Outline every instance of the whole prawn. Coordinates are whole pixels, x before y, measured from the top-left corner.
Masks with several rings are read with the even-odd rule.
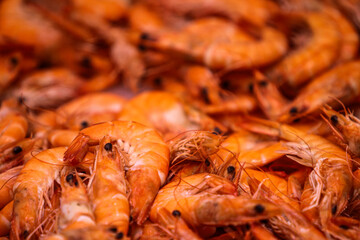
[[[126,159],[125,168],[127,171],[126,177],[130,186],[130,204],[132,208],[132,216],[136,222],[141,223],[145,221],[150,207],[160,187],[165,181],[168,173],[169,159],[169,149],[162,139],[159,134],[152,129],[138,123],[130,121],[113,121],[99,124],[83,129],[70,145],[64,156],[64,161],[72,165],[76,165],[80,163],[85,155],[88,151],[89,146],[98,145],[101,140],[104,136],[108,136],[113,141],[117,141],[120,147],[121,152]]]

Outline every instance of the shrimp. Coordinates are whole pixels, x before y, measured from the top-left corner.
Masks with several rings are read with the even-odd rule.
[[[249,69],[266,65],[277,60],[287,52],[287,42],[285,37],[281,32],[269,27],[264,27],[261,31],[261,36],[259,41],[245,34],[233,23],[214,18],[206,18],[198,20],[191,23],[181,31],[156,34],[144,41],[145,46],[153,47],[160,50],[180,53],[186,56],[189,60],[200,62],[213,69],[223,69],[227,70],[238,69]],[[208,33],[211,33],[210,37]]]
[[[1,209],[0,214],[0,236],[5,236],[9,234],[11,222],[13,205],[13,201],[10,201],[6,206]]]
[[[0,91],[3,92],[12,82],[19,73],[21,68],[22,60],[22,55],[18,52],[13,52],[13,53],[3,56],[0,59],[0,77],[1,75],[0,82]]]
[[[170,212],[175,216],[180,216],[190,225],[195,227],[201,225],[218,226],[237,225],[249,222],[268,218],[280,213],[280,209],[277,207],[264,201],[258,201],[236,196],[236,186],[229,181],[219,176],[205,173],[185,177],[178,181],[173,181],[162,188],[159,192],[155,200],[150,213],[150,220],[154,222],[159,222],[161,218],[161,209],[165,209]]]
[[[339,138],[342,143],[347,145],[350,152],[356,156],[360,156],[360,138],[359,134],[360,128],[360,120],[352,114],[345,110],[345,116],[335,111],[329,106],[326,106],[321,109],[328,119],[327,122],[331,128],[334,132]]]
[[[44,18],[33,8],[27,5],[21,0],[3,0],[0,5],[0,34],[23,45],[32,46],[38,49],[50,48],[59,44],[63,34],[48,21]]]
[[[64,128],[74,130],[79,130],[81,129],[99,122],[115,120],[117,115],[120,113],[126,101],[123,97],[114,94],[108,93],[92,93],[80,97],[73,100],[59,107],[56,111],[56,124]]]
[[[60,129],[56,129],[58,130],[53,130],[48,133],[47,139],[51,146],[54,147],[66,146],[70,145],[73,140],[75,139],[79,132],[80,131],[74,130],[70,130],[64,129],[66,130]]]
[[[66,148],[56,148],[43,151],[35,156],[26,163],[22,169],[14,185],[14,201],[13,216],[10,235],[12,239],[25,239],[34,231],[40,220],[42,215],[41,207],[45,204],[43,197],[46,196],[48,191],[53,184],[53,181],[57,178],[62,167],[62,161]]]
[[[28,127],[28,123],[26,119],[22,114],[15,112],[10,112],[5,116],[1,118],[0,129],[0,147],[4,147],[4,145],[10,144],[24,139],[27,133]]]
[[[222,15],[236,22],[249,22],[258,26],[262,26],[274,15],[279,12],[278,6],[273,2],[261,0],[254,0],[250,2],[245,0],[224,0],[220,1],[216,0],[205,0],[193,1],[189,0],[185,1],[173,0],[161,1],[145,0],[144,2],[162,12],[165,11],[178,15],[200,17],[211,15]]]
[[[75,175],[71,169],[66,169],[66,168],[62,170],[61,182],[60,213],[58,225],[60,231],[65,231],[67,230],[85,228],[91,226],[95,226],[95,219],[89,199],[86,190],[85,186],[81,179],[75,171]]]
[[[129,121],[113,121],[99,124],[83,129],[70,145],[64,156],[64,161],[72,165],[76,165],[80,163],[87,152],[90,145],[97,145],[104,136],[109,136],[112,141],[117,141],[120,146],[121,152],[127,160],[125,167],[128,170],[126,176],[130,186],[130,205],[132,208],[132,216],[137,223],[141,223],[145,221],[150,207],[160,187],[165,181],[168,173],[169,159],[169,148],[163,141],[159,134],[152,129],[138,123]]]
[[[303,47],[285,57],[282,61],[273,68],[269,74],[270,78],[278,82],[282,83],[286,82],[290,86],[295,87],[305,83],[314,76],[330,67],[336,60],[340,45],[340,35],[336,24],[328,15],[321,13],[308,12],[304,13],[297,13],[296,15],[306,21],[313,33],[311,40]]]
[[[91,186],[91,192],[93,207],[97,225],[105,227],[118,235],[127,235],[129,224],[129,203],[126,195],[127,191],[124,168],[119,149],[117,145],[111,143],[110,137],[104,137],[101,141],[96,153],[96,158],[94,163],[96,167],[94,167],[95,171]]]
[[[338,101],[334,100],[337,99],[346,104],[351,102],[357,98],[360,94],[360,61],[354,61],[342,64],[323,74],[316,78],[300,91],[296,98],[287,106],[281,116],[277,117],[280,122],[290,121],[319,110],[323,105],[328,104],[334,107]]]
[[[24,139],[24,140],[12,143],[7,144],[1,147],[0,148],[0,173],[1,173],[19,165],[23,163],[25,155],[32,151],[33,150],[35,143],[36,140],[32,139]]]
[[[325,236],[308,220],[297,210],[276,195],[265,186],[258,181],[252,178],[249,182],[250,188],[253,193],[253,197],[257,199],[264,199],[269,201],[274,204],[281,205],[283,211],[282,214],[269,219],[270,226],[271,226],[274,232],[286,239],[319,239],[326,240]]]
[[[12,201],[13,197],[13,187],[17,177],[19,174],[22,168],[22,166],[18,166],[10,169],[0,174],[0,209],[1,209],[11,201]]]
[[[309,177],[308,199],[312,200],[302,203],[302,209],[305,213],[309,210],[318,213],[320,217],[320,223],[324,228],[332,215],[335,216],[339,215],[346,207],[349,197],[353,180],[351,174],[351,158],[340,147],[319,136],[310,134],[284,124],[260,119],[252,119],[252,122],[245,122],[241,125],[247,129],[256,132],[278,137],[288,141],[284,146],[288,149],[283,151],[293,160],[305,166],[314,168]]]
[[[224,127],[212,119],[196,109],[192,108],[190,105],[183,103],[180,99],[169,93],[160,91],[151,91],[149,92],[145,92],[136,96],[127,103],[119,114],[118,119],[135,121],[154,128],[166,136],[166,134],[170,134],[170,138],[182,132],[189,130],[205,130],[225,132]]]
[[[93,226],[89,227],[75,229],[72,229],[64,231],[59,234],[57,234],[45,236],[42,240],[64,240],[77,239],[98,240],[112,240],[114,239],[114,235],[110,232],[102,229],[96,226]],[[115,236],[115,238],[120,239],[122,239],[122,236],[118,237],[119,236]]]

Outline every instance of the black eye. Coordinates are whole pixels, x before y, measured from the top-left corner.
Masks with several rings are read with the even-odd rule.
[[[147,33],[141,33],[140,35],[140,39],[143,40],[150,40],[151,38],[149,34]]]
[[[82,128],[87,128],[89,125],[90,124],[86,121],[83,121],[80,123]]]
[[[18,153],[22,152],[23,149],[19,146],[15,146],[12,151],[14,154],[18,154]]]
[[[265,81],[260,81],[259,84],[261,87],[266,87],[268,84],[268,82],[264,80]]]
[[[333,124],[337,124],[338,122],[338,117],[336,115],[332,115],[330,119]]]
[[[145,51],[147,49],[145,45],[141,44],[138,44],[138,50],[141,51]]]
[[[122,232],[120,232],[116,234],[115,238],[118,239],[122,239],[124,235]]]
[[[331,210],[333,216],[334,215],[335,215],[337,211],[337,205],[334,205]]]
[[[161,86],[163,82],[163,79],[159,77],[158,77],[154,79],[154,84],[157,86]]]
[[[112,144],[110,143],[106,143],[104,147],[105,150],[108,151],[112,151]]]
[[[80,64],[81,66],[85,68],[92,68],[92,61],[90,57],[89,56],[85,56],[81,59]]]
[[[254,87],[253,83],[250,83],[248,87],[250,93],[253,93],[253,89]]]
[[[108,229],[110,231],[114,233],[115,233],[117,232],[117,228],[116,227],[112,227]]]
[[[254,210],[258,213],[260,214],[264,212],[265,211],[265,207],[263,206],[264,205],[259,204],[255,205]]]
[[[208,166],[210,166],[210,162],[207,158],[205,161],[205,165]]]
[[[210,104],[211,102],[209,96],[208,88],[204,87],[202,88],[201,89],[201,94],[202,98],[206,104]]]
[[[19,61],[18,58],[14,57],[11,57],[9,60],[11,65],[14,67],[18,65]]]
[[[173,216],[176,217],[180,217],[181,215],[180,211],[178,210],[174,210],[172,213]]]
[[[227,169],[227,171],[229,174],[234,172],[235,171],[235,167],[233,166],[229,166]]]
[[[68,174],[66,177],[66,182],[71,183],[73,182],[73,176],[74,178],[73,174]]]
[[[222,132],[220,128],[216,127],[213,129],[213,134],[219,135],[223,133]]]
[[[29,235],[29,231],[25,230],[24,229],[23,236],[25,238]]]
[[[294,115],[299,112],[298,111],[297,107],[292,107],[289,111],[289,113],[292,115]]]

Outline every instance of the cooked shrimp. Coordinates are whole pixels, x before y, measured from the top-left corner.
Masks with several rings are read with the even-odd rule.
[[[253,119],[253,122],[247,122],[243,123],[243,127],[252,131],[278,137],[291,142],[285,144],[287,150],[283,151],[292,159],[305,166],[314,168],[309,177],[308,199],[312,200],[302,203],[302,208],[306,216],[308,210],[317,212],[320,217],[320,223],[324,228],[332,215],[337,216],[344,210],[347,204],[351,190],[352,183],[351,168],[351,160],[344,150],[325,139],[319,136],[306,133],[302,131],[284,124],[279,123],[266,120],[257,119]]]
[[[12,82],[18,74],[20,70],[22,61],[22,56],[19,52],[15,52],[1,57],[0,60],[0,77],[0,91],[3,92]]]
[[[45,204],[44,199],[53,183],[58,176],[63,164],[63,158],[66,148],[55,148],[46,150],[38,154],[28,161],[21,170],[20,174],[16,180],[14,187],[14,202],[13,215],[10,235],[12,239],[25,239],[32,233],[41,221],[43,205]]]
[[[22,166],[18,166],[10,169],[0,174],[0,209],[1,209],[10,202],[13,198],[13,187],[17,177],[19,174],[22,168]]]
[[[184,103],[172,94],[166,92],[156,91],[152,91],[150,92],[145,92],[136,96],[127,103],[118,117],[121,120],[129,120],[138,122],[150,127],[153,127],[161,133],[165,135],[170,133],[170,138],[179,133],[189,130],[208,130],[213,131],[217,129],[221,132],[225,131],[223,126],[222,126],[212,119],[199,111]]]
[[[13,200],[6,205],[6,206],[1,209],[0,214],[0,236],[5,236],[9,234],[10,230],[12,214],[13,206]]]
[[[319,110],[323,105],[328,104],[332,106],[338,104],[337,99],[346,104],[351,102],[357,98],[360,94],[360,61],[354,61],[342,64],[323,74],[316,78],[300,91],[300,92],[297,96],[287,107],[283,113],[278,119],[281,121],[290,121]]]
[[[130,186],[130,204],[132,208],[132,215],[136,222],[141,223],[145,221],[150,207],[160,187],[165,181],[168,173],[169,159],[169,148],[163,141],[159,134],[152,129],[141,124],[129,121],[114,121],[98,124],[82,130],[69,147],[64,156],[64,161],[72,165],[76,165],[80,163],[87,152],[90,145],[97,145],[104,136],[109,136],[112,141],[117,141],[120,146],[121,151],[127,160],[126,165],[127,172],[126,176]]]
[[[329,120],[327,121],[331,128],[340,139],[343,145],[344,144],[349,147],[350,152],[357,156],[360,156],[360,135],[359,137],[360,129],[360,120],[346,110],[345,115],[343,115],[335,111],[329,106],[325,106],[322,110]]]
[[[165,51],[176,52],[186,55],[187,59],[190,57],[190,59],[202,63],[211,68],[218,69],[225,68],[225,70],[236,69],[249,69],[266,65],[280,58],[287,50],[287,42],[285,36],[280,32],[272,28],[266,27],[261,30],[261,39],[257,40],[245,33],[237,26],[233,23],[215,18],[205,18],[193,22],[181,31],[177,32],[172,32],[157,34],[144,41],[144,45]]]
[[[53,47],[59,43],[61,39],[62,35],[60,31],[54,27],[51,23],[44,18],[34,9],[27,5],[24,1],[20,0],[3,0],[0,5],[0,34],[21,44],[26,45],[37,47],[38,49],[42,49],[46,48]]]
[[[58,225],[60,231],[64,231],[72,229],[79,229],[88,227],[95,226],[95,219],[91,204],[89,200],[85,186],[81,179],[77,174],[78,173],[73,173],[71,168],[67,169],[63,169],[63,170],[60,182],[61,182],[60,212],[59,220]]]
[[[180,216],[190,225],[195,227],[201,225],[218,226],[235,225],[268,218],[280,213],[280,209],[277,207],[264,201],[258,201],[236,196],[236,188],[234,184],[222,177],[215,175],[203,173],[186,177],[178,181],[174,181],[168,184],[161,189],[158,194],[151,209],[150,218],[152,222],[159,222],[161,218],[161,209],[164,208],[175,216]]]
[[[110,229],[117,234],[127,235],[129,224],[129,202],[127,198],[127,190],[125,177],[124,164],[121,159],[120,151],[117,145],[111,143],[110,137],[104,137],[101,141],[96,153],[96,158],[94,163],[96,167],[94,167],[95,170],[90,190],[91,192],[93,207],[97,225]]]
[[[305,13],[298,13],[297,15],[308,23],[313,34],[311,40],[303,47],[292,53],[286,57],[278,64],[274,68],[269,74],[270,78],[282,83],[286,83],[294,87],[298,86],[306,82],[317,74],[325,70],[335,62],[338,55],[339,48],[341,43],[340,40],[340,35],[336,24],[328,15],[321,13],[307,12]]]
[[[48,141],[52,147],[57,147],[66,146],[70,145],[73,140],[75,139],[79,132],[80,131],[74,130],[70,130],[56,129],[58,130],[53,130],[48,133],[47,139]]]
[[[2,147],[5,145],[20,141],[24,139],[27,133],[28,127],[28,123],[25,117],[20,114],[21,113],[19,113],[13,112],[9,113],[5,116],[1,118],[0,129],[0,146]]]
[[[80,97],[73,100],[59,107],[56,111],[57,116],[56,121],[57,125],[67,129],[75,130],[79,130],[83,128],[94,124],[100,122],[115,120],[117,115],[120,113],[126,101],[123,97],[114,94],[108,93],[92,93]]]

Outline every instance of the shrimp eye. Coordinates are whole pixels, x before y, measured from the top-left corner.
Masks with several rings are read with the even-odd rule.
[[[87,128],[89,125],[90,124],[86,121],[82,121],[80,124],[82,128]]]
[[[261,87],[266,87],[268,84],[268,82],[264,80],[262,81],[260,81],[259,84]]]
[[[225,80],[226,81],[221,82],[220,86],[222,86],[220,87],[227,90],[231,90],[231,85],[229,81]]]
[[[112,151],[112,144],[110,143],[106,143],[104,147],[105,150],[108,151]]]
[[[20,98],[19,96],[17,100],[19,104],[23,104],[24,103],[26,99],[24,97],[20,96]]]
[[[340,225],[339,227],[345,230],[348,230],[350,228],[346,225]]]
[[[161,86],[163,82],[163,79],[159,77],[158,77],[154,79],[154,84],[157,86]]]
[[[87,68],[92,68],[92,61],[90,57],[89,56],[85,56],[81,59],[80,63],[82,67]]]
[[[150,40],[151,38],[149,34],[147,33],[141,33],[140,35],[140,39],[143,40]]]
[[[254,86],[253,83],[250,83],[248,87],[250,93],[254,92],[253,91]]]
[[[138,44],[138,50],[141,51],[145,51],[147,49],[145,45],[141,44]]]
[[[25,230],[24,229],[23,236],[25,238],[29,235],[29,231]]]
[[[221,132],[220,128],[216,127],[213,129],[213,134],[220,135],[218,134],[222,134],[222,130]]]
[[[235,171],[235,167],[233,166],[229,166],[227,169],[228,174],[229,173],[233,173]]]
[[[66,182],[70,183],[69,184],[73,182],[73,174],[68,174],[66,177]]]
[[[14,57],[11,57],[9,60],[11,65],[14,67],[18,65],[19,61],[18,58]]]
[[[289,111],[290,114],[293,115],[297,113],[298,113],[298,111],[297,107],[292,107]]]
[[[208,88],[204,87],[202,88],[201,89],[201,95],[203,99],[206,104],[210,104],[211,103],[209,97]]]
[[[205,165],[208,166],[210,166],[210,162],[207,158],[205,161]]]
[[[117,232],[117,228],[116,227],[112,227],[108,229],[110,232],[116,233]]]
[[[265,211],[265,207],[263,206],[264,205],[259,204],[255,205],[254,210],[258,213],[260,214],[264,212]]]
[[[180,217],[181,216],[181,212],[178,210],[174,210],[172,213],[173,216],[176,217]]]
[[[245,224],[245,226],[246,230],[250,230],[251,227],[249,223]]]
[[[334,215],[335,215],[337,211],[337,205],[334,205],[331,210],[333,216]]]
[[[129,220],[130,222],[134,219],[133,218],[130,214]]]
[[[14,154],[18,154],[18,153],[22,152],[23,149],[19,146],[15,146],[12,151]]]
[[[338,117],[336,115],[332,115],[330,119],[333,124],[337,124],[338,122]]]
[[[115,239],[122,239],[124,235],[122,232],[120,232],[116,234]]]

